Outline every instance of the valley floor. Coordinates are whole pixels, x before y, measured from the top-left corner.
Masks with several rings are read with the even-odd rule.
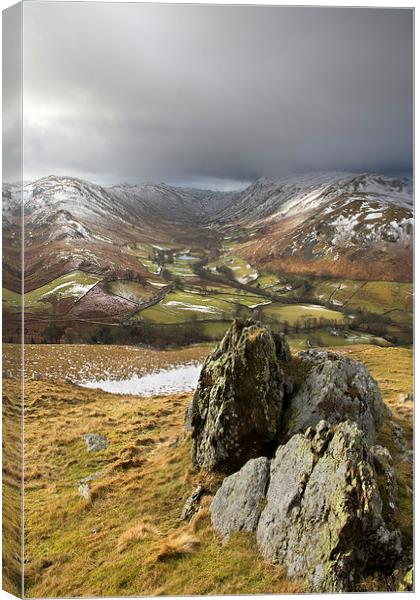
[[[25,596],[31,597],[289,593],[304,591],[299,581],[287,581],[281,568],[265,564],[259,557],[252,534],[236,534],[225,546],[211,527],[208,510],[211,496],[204,497],[204,507],[188,525],[179,520],[184,502],[199,482],[214,493],[220,483],[217,477],[193,471],[190,456],[190,440],[184,435],[183,424],[185,409],[191,397],[190,392],[157,397],[122,396],[80,387],[70,382],[80,375],[94,377],[106,371],[123,378],[134,370],[143,373],[172,364],[203,360],[210,350],[210,346],[194,346],[180,350],[161,351],[115,346],[26,345],[25,418]],[[412,349],[353,344],[333,349],[364,362],[379,384],[384,398],[411,445],[413,430],[413,401],[405,396],[412,393]],[[385,428],[380,435],[393,452],[399,487],[398,523],[408,552],[412,543],[412,476],[410,463],[399,462],[390,431]],[[18,398],[15,367],[18,346],[4,345],[4,415],[6,427]],[[88,452],[82,435],[97,432],[107,436],[110,446],[99,452]],[[361,583],[361,590],[393,590],[393,581],[372,578]],[[91,476],[90,495],[86,500],[78,491],[81,480]],[[5,489],[7,495],[13,472],[10,467]],[[12,564],[8,565],[10,578],[17,574]],[[9,589],[13,589],[14,581],[8,581]]]

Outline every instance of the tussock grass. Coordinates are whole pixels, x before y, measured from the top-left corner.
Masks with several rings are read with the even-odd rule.
[[[121,553],[131,546],[133,544],[139,540],[143,539],[147,537],[157,537],[161,535],[157,528],[149,523],[145,522],[141,522],[132,526],[123,532],[118,539],[117,546],[117,551]]]
[[[187,530],[183,531],[175,532],[162,541],[158,548],[156,556],[156,560],[161,561],[193,552],[194,550],[200,543],[199,539]]]

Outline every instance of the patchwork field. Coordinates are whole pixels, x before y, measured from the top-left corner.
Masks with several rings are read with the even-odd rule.
[[[27,315],[26,342],[59,341],[94,342],[99,339],[107,343],[145,343],[160,346],[220,339],[232,318],[254,317],[272,325],[299,336],[304,329],[303,344],[308,345],[319,345],[340,345],[352,343],[372,343],[406,345],[412,344],[413,318],[413,285],[408,283],[335,279],[328,277],[258,270],[238,255],[242,243],[240,235],[223,241],[219,250],[212,253],[212,261],[197,263],[206,255],[201,249],[148,243],[133,243],[124,249],[143,264],[149,274],[145,276],[130,269],[98,275],[92,275],[79,270],[67,273],[25,294],[25,307]],[[5,341],[15,341],[13,334],[18,326],[19,294],[6,289],[3,293],[3,306],[5,313]],[[102,331],[109,324],[120,330]],[[338,327],[339,331],[331,334],[330,327]],[[143,326],[140,334],[139,323]]]
[[[230,288],[216,288],[210,293],[203,294],[196,290],[182,291],[176,290],[167,294],[159,303],[136,314],[132,319],[142,319],[156,323],[165,323],[169,324],[190,321],[222,320],[227,321],[232,319],[236,316],[246,317],[252,314],[250,308],[265,302],[263,297],[245,293],[241,294]]]
[[[210,271],[215,272],[220,271],[220,269],[225,269],[225,272],[230,274],[235,280],[241,283],[248,283],[258,279],[258,271],[250,265],[247,261],[229,251],[227,251],[220,256],[217,260],[208,263],[207,267]]]
[[[109,282],[109,291],[113,294],[124,298],[138,304],[150,301],[156,293],[156,289],[151,283],[141,284],[134,281],[120,280],[117,280]]]
[[[284,593],[305,591],[299,581],[286,581],[282,568],[268,565],[260,559],[253,535],[237,534],[225,545],[211,528],[208,510],[211,495],[204,499],[204,509],[187,525],[178,520],[184,502],[196,485],[202,482],[213,494],[221,483],[216,477],[193,471],[190,458],[190,439],[183,434],[184,412],[192,394],[184,393],[158,397],[121,396],[78,387],[68,380],[106,376],[127,377],[134,372],[143,374],[169,365],[203,360],[211,346],[195,346],[187,349],[162,351],[118,346],[26,345],[25,506],[25,568],[27,597],[125,595]],[[412,443],[413,403],[406,396],[412,392],[412,351],[404,348],[382,348],[364,345],[339,348],[335,350],[364,362],[379,383],[385,400]],[[380,433],[394,455],[394,466],[398,477],[399,497],[396,519],[403,532],[404,544],[410,545],[412,533],[412,475],[409,463],[400,463],[388,430]],[[4,388],[6,407],[17,403],[15,379],[18,347],[4,345]],[[89,453],[82,435],[94,432],[107,436],[110,445],[100,452]],[[387,590],[392,582],[369,578],[360,585],[360,590]],[[82,479],[91,477],[89,498],[84,498],[79,491]]]

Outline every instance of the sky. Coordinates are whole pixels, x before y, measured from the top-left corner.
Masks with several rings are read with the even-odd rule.
[[[24,176],[26,180],[50,174],[78,176],[104,185],[122,182],[160,182],[224,190],[238,189],[261,176],[275,177],[309,171],[373,171],[385,173],[409,173],[412,168],[412,107],[413,63],[412,10],[396,9],[127,4],[93,3],[54,3],[33,1],[24,3],[24,105]],[[12,151],[3,171],[5,180],[16,171]],[[6,129],[5,144],[12,146],[12,136]],[[17,117],[10,108],[10,123]]]

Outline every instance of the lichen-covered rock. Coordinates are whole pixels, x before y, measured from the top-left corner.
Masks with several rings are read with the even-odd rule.
[[[413,461],[413,451],[409,447],[403,428],[396,422],[392,420],[390,424],[392,430],[393,440],[395,446],[400,454],[400,458],[402,461],[412,463]]]
[[[307,374],[297,393],[290,398],[288,407],[283,417],[283,438],[287,441],[294,433],[303,432],[310,426],[315,426],[321,419],[326,419],[332,424],[348,420],[354,421],[365,434],[367,442],[372,445],[375,441],[376,432],[382,424],[386,411],[378,385],[371,376],[365,366],[361,363],[334,353],[311,350],[301,354],[301,359],[308,370]]]
[[[399,530],[389,531],[382,516],[382,502],[371,457],[365,441],[365,435],[353,422],[347,421],[332,427],[322,421],[315,429],[310,428],[303,434],[296,434],[284,445],[279,447],[271,464],[270,479],[265,506],[259,521],[257,531],[257,542],[264,557],[271,562],[283,564],[290,578],[303,578],[311,591],[329,592],[354,590],[357,579],[369,569],[391,570],[401,551]]]
[[[184,431],[188,433],[192,431],[192,413],[193,401],[190,401],[187,406],[187,408],[185,412],[184,421]]]
[[[209,470],[232,472],[239,468],[249,459],[263,455],[277,437],[281,415],[284,392],[284,376],[279,360],[289,354],[286,340],[278,335],[275,339],[269,329],[251,319],[244,322],[235,320],[221,342],[205,361],[193,399],[191,414],[192,437],[193,441],[192,456],[194,465]]]
[[[210,507],[212,525],[225,539],[232,533],[238,531],[252,531],[256,528],[263,506],[269,473],[269,460],[264,457],[256,459],[251,459],[236,473],[224,479],[222,485],[217,492]]]
[[[202,496],[206,494],[206,490],[204,486],[198,485],[186,501],[181,514],[181,520],[190,520],[192,516],[196,513],[199,507]]]
[[[85,440],[88,452],[98,452],[105,449],[109,446],[109,441],[107,436],[97,433],[90,433],[83,435],[83,440]]]
[[[414,577],[413,567],[409,568],[404,575],[399,583],[397,591],[400,592],[413,591]]]
[[[369,449],[379,480],[383,482],[382,489],[382,498],[390,514],[396,510],[396,506],[398,487],[395,472],[392,465],[392,457],[388,449],[380,445],[374,445]]]

